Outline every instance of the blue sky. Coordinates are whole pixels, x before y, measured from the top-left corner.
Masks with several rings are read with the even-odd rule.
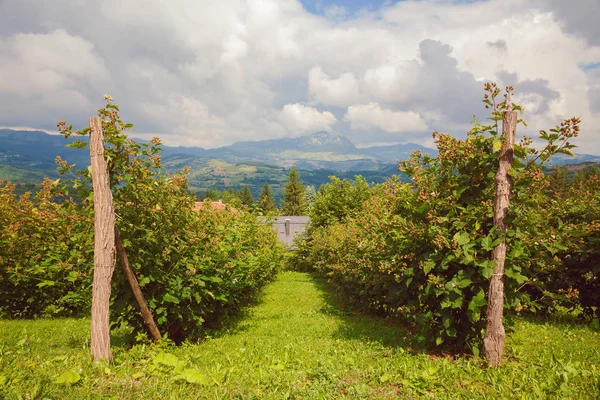
[[[315,14],[324,15],[325,10],[333,5],[344,7],[349,13],[353,13],[359,10],[364,9],[371,11],[378,9],[383,5],[387,5],[396,3],[400,0],[323,0],[301,0],[302,3],[306,10]]]

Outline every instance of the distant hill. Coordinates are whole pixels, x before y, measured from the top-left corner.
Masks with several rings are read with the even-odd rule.
[[[397,166],[399,162],[408,158],[413,151],[417,150],[435,156],[437,151],[414,143],[358,148],[344,135],[334,132],[317,132],[309,136],[258,141],[245,141],[214,149],[205,149],[197,147],[181,147],[163,146],[163,163],[173,172],[189,165],[192,169],[189,180],[192,191],[205,191],[209,189],[223,190],[232,187],[236,189],[248,183],[256,198],[265,181],[269,183],[277,196],[281,194],[288,170],[293,165],[297,165],[303,182],[318,187],[327,181],[330,175],[352,178],[358,174],[363,176],[370,182],[382,182],[397,173]],[[85,168],[89,163],[89,153],[83,150],[64,148],[66,144],[75,139],[66,139],[59,135],[50,135],[41,131],[20,131],[0,129],[0,179],[29,184],[39,183],[44,176],[57,177],[55,159],[57,155],[80,168]],[[587,162],[600,162],[600,156],[580,154],[575,157],[559,155],[552,158],[552,162],[557,165]]]
[[[190,191],[203,192],[210,189],[225,190],[229,187],[237,189],[247,184],[251,189],[256,198],[266,181],[271,186],[276,198],[280,198],[291,165],[297,165],[303,182],[318,187],[329,180],[329,175],[352,179],[356,175],[363,175],[369,182],[380,183],[397,173],[397,163],[380,161],[369,155],[365,155],[345,136],[333,133],[319,132],[313,135],[294,139],[281,139],[252,142],[241,142],[221,148],[208,150],[196,147],[177,147],[163,146],[163,163],[168,170],[174,172],[186,166],[192,167],[189,179]],[[55,159],[57,155],[80,168],[85,168],[89,163],[89,153],[78,149],[71,149],[63,147],[75,139],[66,139],[59,135],[52,135],[39,131],[0,130],[0,180],[10,180],[14,182],[32,184],[41,182],[45,176],[58,177]]]
[[[339,133],[331,132],[318,132],[311,135],[298,138],[287,138],[257,141],[242,141],[229,146],[207,150],[195,147],[165,147],[165,156],[182,154],[221,159],[232,163],[254,161],[285,167],[295,165],[299,168],[308,169],[319,169],[326,168],[339,170],[362,169],[378,169],[378,163],[376,158],[362,152],[347,138]]]
[[[219,159],[207,158],[181,154],[167,157],[163,161],[166,170],[176,171],[181,169],[185,166],[191,166],[191,171],[187,179],[191,192],[202,193],[210,189],[225,190],[230,187],[237,189],[247,184],[256,200],[259,196],[264,183],[268,183],[272,190],[275,198],[278,202],[283,196],[283,190],[289,171],[286,167],[276,166],[253,162],[239,163],[230,163]],[[381,183],[398,173],[396,165],[388,164],[378,170],[372,171],[337,171],[324,169],[316,170],[307,170],[299,169],[300,179],[304,184],[319,187],[324,183],[328,182],[330,176],[336,176],[340,178],[354,179],[354,175],[361,175],[370,183]]]

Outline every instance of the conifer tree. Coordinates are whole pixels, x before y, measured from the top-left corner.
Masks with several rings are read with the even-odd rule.
[[[238,196],[240,198],[241,202],[244,206],[250,207],[253,205],[254,201],[253,197],[248,185],[244,185],[244,187],[239,191]]]
[[[293,166],[288,177],[288,181],[285,185],[283,202],[282,203],[281,214],[286,215],[293,216],[306,215],[307,209],[306,195],[304,185],[299,180],[299,175],[295,166]]]
[[[549,195],[555,198],[562,198],[566,192],[568,188],[568,184],[567,173],[566,167],[562,166],[555,166],[552,170],[548,176],[549,183],[548,188]]]
[[[258,203],[258,208],[265,214],[272,212],[276,210],[275,202],[270,188],[268,184],[269,183],[265,183]]]
[[[305,187],[306,200],[307,204],[307,208],[310,212],[312,206],[316,200],[317,196],[317,192],[314,185],[309,185]]]

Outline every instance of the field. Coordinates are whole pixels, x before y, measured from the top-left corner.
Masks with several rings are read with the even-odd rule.
[[[488,399],[569,398],[578,399],[597,398],[600,391],[600,333],[566,318],[550,320],[517,320],[515,332],[507,338],[507,362],[499,369],[488,369],[480,358],[429,353],[413,343],[410,333],[388,320],[357,314],[341,306],[334,294],[325,282],[304,273],[282,272],[266,290],[260,301],[221,329],[210,334],[201,343],[187,343],[179,347],[141,342],[132,347],[128,343],[133,339],[126,329],[113,330],[113,360],[110,365],[91,363],[89,352],[89,319],[66,319],[0,322],[0,395],[10,399],[78,399],[85,398],[150,399],[154,398],[177,399],[197,398],[204,399],[323,399],[466,398]]]

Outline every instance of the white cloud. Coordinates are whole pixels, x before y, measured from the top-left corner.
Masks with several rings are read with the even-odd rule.
[[[423,120],[419,114],[411,111],[393,111],[389,109],[382,109],[380,105],[376,103],[370,103],[366,105],[356,105],[348,107],[347,113],[344,118],[351,123],[352,129],[363,130],[369,130],[374,128],[378,128],[390,133],[413,132],[423,131],[427,129],[427,125]]]
[[[346,106],[353,103],[359,99],[359,93],[358,82],[353,73],[351,72],[342,73],[337,79],[331,79],[323,70],[319,65],[311,69],[308,74],[308,80],[309,92],[311,99],[320,104],[336,106]]]
[[[336,18],[344,17],[348,12],[346,8],[335,4],[331,4],[331,5],[327,7],[324,11],[324,14],[329,18],[335,19]]]
[[[530,124],[530,134],[573,116],[582,116],[582,134],[576,141],[584,151],[600,153],[599,73],[581,70],[580,66],[600,61],[596,17],[591,8],[598,0],[567,2],[556,0],[493,0],[474,2],[405,0],[367,11],[350,12],[341,5],[320,10],[327,15],[314,15],[304,10],[299,0],[223,0],[217,1],[161,0],[0,0],[0,125],[53,129],[59,119],[83,125],[101,104],[102,94],[111,93],[121,107],[123,116],[141,132],[160,134],[167,145],[196,143],[211,147],[243,140],[256,140],[288,136],[334,126],[360,145],[390,140],[386,130],[396,130],[396,113],[415,112],[419,119],[407,116],[401,120],[426,123],[429,129],[464,134],[474,113],[483,121],[486,112],[481,105],[482,81],[517,79],[515,100],[527,103],[525,118]],[[368,136],[362,128],[367,122],[353,123],[343,115],[375,102],[384,116],[388,111],[391,121],[373,120],[373,109],[366,120],[376,127]],[[424,132],[406,140],[422,142],[426,136]],[[494,15],[482,25],[481,15]]]
[[[327,111],[321,112],[314,108],[298,103],[293,104],[286,104],[279,114],[279,119],[284,126],[291,132],[299,133],[312,132],[322,130],[331,130],[333,125],[338,121],[332,113]]]

